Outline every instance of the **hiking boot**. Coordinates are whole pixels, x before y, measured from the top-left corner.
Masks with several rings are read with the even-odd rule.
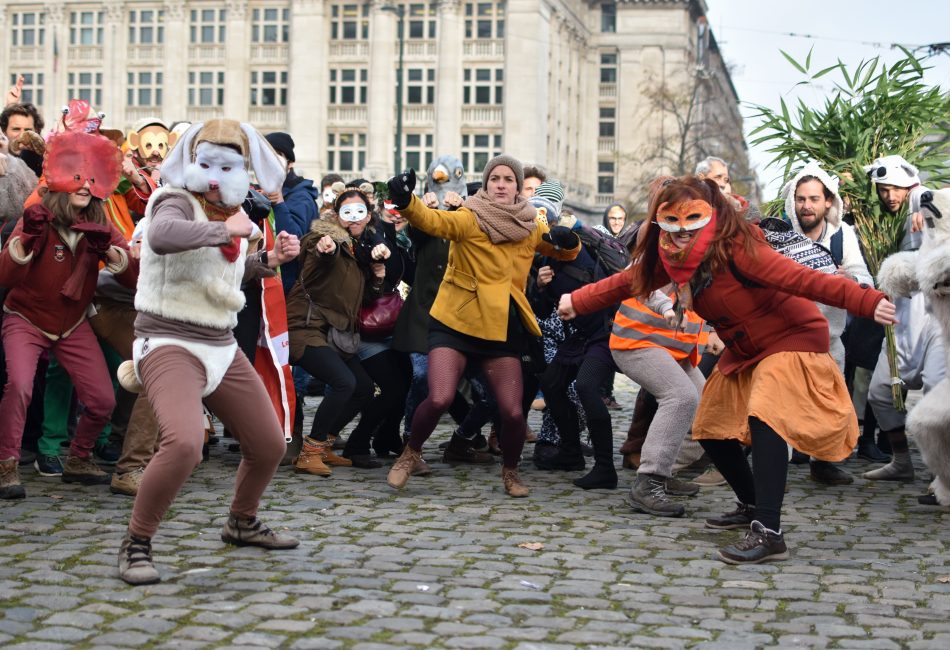
[[[153,584],[160,581],[160,576],[152,561],[151,546],[151,539],[136,537],[127,532],[121,543],[118,555],[118,566],[119,576],[122,580],[131,585],[140,585]]]
[[[0,462],[0,499],[21,499],[25,497],[25,490],[20,481],[18,460],[12,457],[8,459]]]
[[[33,464],[40,476],[49,477],[58,477],[62,475],[63,471],[63,466],[58,456],[54,456],[38,455]]]
[[[432,469],[421,456],[416,460],[416,461],[412,468],[411,473],[410,471],[411,476],[427,476],[432,474]]]
[[[407,445],[401,455],[397,459],[388,473],[387,480],[388,485],[396,489],[402,489],[406,484],[416,468],[419,461],[421,461],[421,451],[416,451]]]
[[[296,548],[299,544],[299,540],[291,536],[277,533],[268,527],[257,517],[243,517],[231,513],[223,528],[220,536],[223,542],[238,546],[254,546],[272,550],[283,550]]]
[[[670,476],[666,481],[665,487],[667,494],[677,496],[695,496],[700,490],[700,485],[690,481],[684,481]]]
[[[914,481],[915,476],[914,469],[909,452],[895,452],[890,463],[882,467],[864,473],[863,477],[870,480],[882,480],[908,482]]]
[[[666,477],[654,474],[638,474],[628,496],[628,503],[636,511],[657,516],[678,517],[685,515],[685,509],[682,505],[669,500],[665,487]]]
[[[871,462],[880,463],[887,463],[891,460],[891,456],[880,450],[873,440],[865,441],[859,439],[857,449],[857,457]]]
[[[300,454],[294,464],[295,472],[312,474],[327,477],[331,475],[332,471],[323,461],[323,449],[329,445],[328,441],[319,442],[309,437],[304,438]]]
[[[79,483],[83,485],[94,485],[109,484],[111,480],[111,475],[98,467],[91,457],[82,458],[71,454],[67,458],[61,477],[63,482],[68,483]]]
[[[788,552],[781,529],[777,532],[767,528],[758,521],[754,520],[744,538],[735,544],[719,549],[718,556],[723,562],[736,565],[741,564],[755,564],[767,561],[783,560],[788,558]]]
[[[489,453],[476,451],[470,442],[456,433],[453,433],[443,454],[442,462],[449,463],[490,464],[494,462],[494,457]]]
[[[705,527],[718,530],[725,530],[745,528],[751,525],[754,518],[754,506],[736,501],[737,506],[736,510],[724,514],[718,517],[709,518],[705,520]]]
[[[110,491],[114,494],[136,497],[145,468],[141,467],[122,473],[113,473],[110,485]]]
[[[853,477],[837,465],[826,461],[816,460],[810,461],[810,477],[813,481],[827,485],[845,485],[853,483]]]
[[[348,458],[337,455],[334,451],[333,443],[328,440],[328,443],[322,448],[321,457],[324,464],[331,467],[336,466],[348,467],[353,465],[353,462]]]
[[[710,466],[705,472],[692,481],[701,487],[709,487],[725,485],[727,482],[723,476],[714,466]]]
[[[617,489],[618,479],[615,467],[611,464],[608,464],[595,462],[589,473],[582,477],[572,480],[574,485],[583,489]]]
[[[530,493],[529,488],[521,481],[517,468],[510,468],[502,467],[502,478],[505,491],[510,497],[519,498],[527,497]]]

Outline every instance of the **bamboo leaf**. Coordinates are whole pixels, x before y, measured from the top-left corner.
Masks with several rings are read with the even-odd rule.
[[[783,50],[780,50],[780,53],[784,56],[786,60],[790,63],[800,72],[804,74],[808,71],[791,56]]]

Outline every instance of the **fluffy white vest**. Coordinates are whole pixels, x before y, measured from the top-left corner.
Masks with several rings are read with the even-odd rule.
[[[195,198],[187,191],[171,187],[162,187],[153,194],[139,228],[143,233],[139,276],[135,301],[135,309],[165,318],[218,329],[233,329],[237,323],[237,313],[244,307],[245,297],[240,287],[244,272],[247,240],[241,239],[240,255],[234,263],[229,263],[217,247],[206,247],[165,255],[156,254],[149,245],[148,232],[154,205],[159,197],[170,194],[184,197],[191,203],[195,222],[207,222],[208,218]]]

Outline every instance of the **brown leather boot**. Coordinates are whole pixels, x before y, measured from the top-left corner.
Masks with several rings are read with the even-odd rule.
[[[422,461],[421,452],[417,452],[407,445],[390,470],[387,477],[387,483],[392,487],[396,489],[401,489],[405,486],[413,472],[419,465],[420,461]]]
[[[327,477],[331,475],[332,471],[323,461],[323,452],[328,443],[315,441],[308,436],[304,438],[300,453],[294,465],[296,473],[307,473]]]
[[[18,465],[18,459],[12,458],[0,462],[0,499],[21,499],[25,497],[25,490],[20,481]]]
[[[529,488],[523,484],[516,468],[510,468],[502,467],[502,477],[505,491],[510,497],[519,498],[527,497],[530,492]]]
[[[323,463],[328,466],[338,466],[349,467],[353,465],[353,461],[348,458],[341,457],[334,453],[331,443],[328,440],[323,448],[322,455]]]

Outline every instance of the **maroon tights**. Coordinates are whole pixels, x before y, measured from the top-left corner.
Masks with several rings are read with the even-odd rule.
[[[502,450],[504,467],[516,469],[522,453],[526,435],[526,425],[522,408],[522,375],[520,358],[515,357],[480,358],[481,369],[497,402],[501,424],[499,439]],[[423,445],[430,436],[442,415],[452,404],[460,380],[468,362],[466,355],[451,348],[439,347],[429,351],[428,396],[416,409],[411,425],[411,434],[408,445],[416,451],[421,451]]]

